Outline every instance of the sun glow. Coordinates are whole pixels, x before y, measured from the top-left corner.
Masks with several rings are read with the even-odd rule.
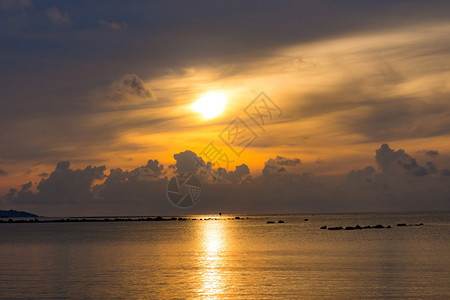
[[[227,101],[225,95],[221,93],[215,92],[210,92],[200,98],[194,103],[191,105],[191,109],[199,113],[206,119],[211,119],[216,117],[222,113],[225,107]]]

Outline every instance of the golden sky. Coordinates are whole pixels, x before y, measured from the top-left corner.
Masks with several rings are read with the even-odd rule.
[[[58,162],[70,160],[73,169],[105,165],[105,175],[115,168],[131,171],[146,164],[149,159],[156,160],[167,168],[175,163],[174,154],[189,150],[199,155],[211,141],[231,157],[230,171],[245,163],[255,177],[261,175],[269,159],[279,156],[302,160],[292,171],[310,173],[317,177],[345,176],[352,170],[374,165],[375,150],[387,142],[392,149],[403,149],[423,165],[430,160],[429,151],[436,151],[433,161],[442,171],[450,166],[450,91],[449,22],[445,15],[448,5],[438,1],[427,4],[419,1],[407,5],[400,1],[372,3],[364,1],[347,8],[332,3],[328,8],[312,3],[297,4],[291,3],[274,9],[264,4],[256,10],[250,5],[244,5],[239,12],[218,4],[205,7],[169,7],[162,4],[143,4],[140,10],[111,8],[111,20],[102,15],[102,4],[63,4],[54,8],[28,1],[2,4],[2,56],[5,66],[0,74],[2,78],[0,112],[2,131],[0,135],[0,195],[31,181],[30,191],[37,192],[39,182],[49,177]],[[219,137],[236,118],[244,120],[256,137],[238,157]],[[262,128],[252,123],[244,109],[263,91],[281,111]],[[219,93],[228,99],[223,112],[215,118],[205,119],[190,106],[200,98],[211,92]],[[91,8],[92,14],[88,17],[81,11]],[[49,8],[53,14],[41,14]]]

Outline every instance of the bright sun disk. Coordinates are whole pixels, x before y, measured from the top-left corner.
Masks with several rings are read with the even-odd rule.
[[[216,117],[222,113],[225,107],[226,103],[226,97],[224,94],[216,92],[210,92],[200,98],[194,103],[191,105],[191,109],[199,113],[206,119],[211,119]]]

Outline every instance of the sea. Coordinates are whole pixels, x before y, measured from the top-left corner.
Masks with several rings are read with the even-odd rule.
[[[0,299],[392,299],[450,299],[450,212],[433,212],[429,213],[390,213],[275,215],[217,215],[187,216],[185,221],[27,223],[0,223]],[[327,230],[320,227],[381,226],[390,228],[370,228],[358,230]]]

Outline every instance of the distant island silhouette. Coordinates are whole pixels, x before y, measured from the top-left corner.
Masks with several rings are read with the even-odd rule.
[[[10,209],[12,210],[0,210],[0,218],[29,218],[38,217],[38,215],[35,215],[35,214],[23,211],[18,211],[14,210]]]

